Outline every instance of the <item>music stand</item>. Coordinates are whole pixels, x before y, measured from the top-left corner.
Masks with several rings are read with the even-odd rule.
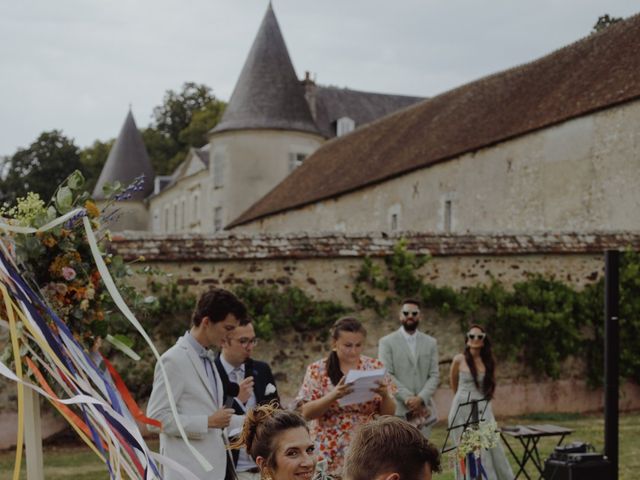
[[[447,428],[447,433],[441,453],[446,453],[456,449],[458,445],[454,445],[447,447],[450,438],[453,431],[462,427],[462,433],[472,426],[477,425],[484,420],[484,415],[488,405],[489,400],[485,398],[473,400],[470,399],[471,394],[469,392],[466,402],[459,403],[457,407],[453,418],[454,423]],[[469,414],[458,423],[455,423],[461,408],[471,406]],[[476,480],[480,480],[481,476],[480,471],[476,476]],[[483,403],[481,411],[480,410],[481,403],[482,405]]]

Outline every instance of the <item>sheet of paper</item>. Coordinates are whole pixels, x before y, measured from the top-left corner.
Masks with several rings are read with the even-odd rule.
[[[377,382],[384,379],[386,370],[384,368],[372,370],[350,370],[346,376],[345,383],[352,384],[353,392],[347,395],[337,401],[341,407],[353,404],[362,403],[372,400],[375,394],[372,390],[378,387]]]

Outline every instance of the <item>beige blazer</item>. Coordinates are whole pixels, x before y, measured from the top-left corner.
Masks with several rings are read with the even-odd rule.
[[[400,329],[396,331],[380,339],[378,352],[379,358],[383,363],[397,385],[396,402],[396,415],[405,417],[407,410],[405,402],[408,397],[416,395],[421,397],[426,405],[437,416],[435,405],[432,397],[439,384],[438,350],[435,338],[418,331],[416,341],[416,357],[412,353]]]
[[[176,422],[171,412],[164,380],[159,367],[156,364],[153,388],[147,408],[147,415],[162,422],[162,430],[160,434],[160,453],[180,463],[201,479],[206,480],[224,480],[227,463],[226,457],[230,454],[226,447],[227,442],[226,429],[208,428],[208,417],[224,405],[222,383],[216,371],[217,395],[213,391],[212,385],[206,374],[203,361],[183,336],[168,350],[162,355],[161,360],[167,373],[181,423],[191,443],[207,460],[214,467],[210,472],[205,471],[180,436]],[[245,416],[233,415],[229,429],[240,428]],[[162,477],[167,480],[182,480],[183,476],[167,469]]]

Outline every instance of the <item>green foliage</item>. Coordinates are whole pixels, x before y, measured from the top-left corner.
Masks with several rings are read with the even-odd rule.
[[[341,304],[329,301],[316,301],[311,298],[302,290],[296,287],[288,287],[281,289],[275,286],[262,287],[248,284],[244,284],[235,289],[235,293],[244,301],[248,308],[258,336],[267,340],[271,339],[274,335],[293,330],[298,332],[315,331],[325,329],[341,316],[350,311]]]
[[[0,183],[0,191],[4,202],[12,202],[19,197],[24,197],[30,192],[37,193],[42,198],[50,198],[54,193],[57,186],[61,183],[74,171],[82,168],[79,150],[72,140],[64,136],[61,131],[55,130],[48,132],[44,132],[27,148],[18,150],[14,155],[9,157],[7,175]]]
[[[386,316],[389,306],[407,297],[415,297],[427,308],[434,308],[442,314],[457,315],[463,332],[471,322],[483,324],[490,332],[497,355],[504,359],[514,359],[528,366],[533,373],[558,378],[561,373],[561,362],[571,355],[584,359],[589,382],[594,385],[601,384],[603,376],[603,359],[604,327],[603,312],[604,284],[603,279],[579,291],[557,280],[536,275],[515,284],[509,289],[495,280],[489,284],[456,290],[450,287],[439,287],[425,281],[419,270],[429,259],[408,251],[406,242],[402,241],[395,246],[392,254],[385,259],[386,272],[369,259],[364,259],[351,296],[361,309],[371,309],[381,316]],[[636,252],[626,252],[622,257],[620,279],[621,303],[620,319],[621,325],[621,377],[640,380],[640,316],[640,255]]]
[[[610,26],[624,20],[620,17],[612,17],[608,14],[603,14],[605,15],[600,16],[595,24],[592,29],[592,34],[604,30]]]
[[[143,132],[143,138],[156,173],[160,175],[170,174],[185,158],[190,147],[198,148],[207,143],[206,133],[220,121],[226,104],[215,97],[208,86],[191,82],[186,82],[179,93],[169,89],[165,94],[162,105],[155,107],[153,112],[154,124]]]
[[[80,151],[80,162],[86,177],[86,181],[85,188],[88,192],[92,192],[107,159],[110,151],[115,141],[114,138],[105,142],[99,140],[95,140],[92,145],[85,148]]]

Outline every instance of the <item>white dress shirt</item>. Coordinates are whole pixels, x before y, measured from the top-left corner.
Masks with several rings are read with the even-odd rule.
[[[230,381],[238,384],[245,378],[245,365],[243,364],[236,368],[225,360],[224,355],[220,355],[220,361]],[[257,466],[244,448],[241,448],[239,452],[238,460],[236,468],[236,472],[243,472],[254,468]],[[257,403],[255,393],[252,393],[246,404],[243,404],[236,396],[236,401],[243,408],[245,412],[249,409],[254,407]],[[240,432],[230,432],[230,435],[238,434]]]
[[[416,351],[417,345],[416,341],[417,337],[415,330],[413,333],[409,333],[403,328],[405,327],[400,327],[400,330],[407,343],[412,354],[415,359],[416,357]]]

